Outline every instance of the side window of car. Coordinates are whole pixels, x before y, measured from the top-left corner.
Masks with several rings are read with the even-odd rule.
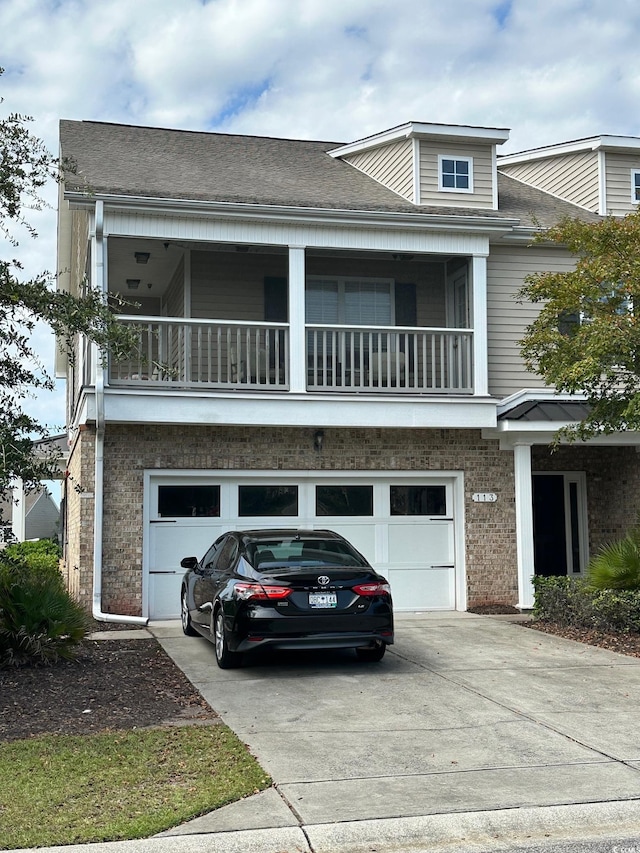
[[[201,566],[204,571],[209,572],[213,571],[216,565],[225,537],[223,536],[216,541],[206,553],[201,562]]]
[[[220,572],[227,572],[233,564],[237,555],[238,549],[238,544],[236,539],[232,536],[230,536],[221,548],[216,563],[216,570]]]

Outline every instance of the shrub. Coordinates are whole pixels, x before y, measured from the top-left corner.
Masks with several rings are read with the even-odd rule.
[[[547,577],[535,576],[533,580],[535,592],[535,601],[533,611],[534,619],[553,622],[562,626],[572,626],[611,632],[640,631],[640,590],[598,590],[593,588],[588,581],[563,576],[559,577]]]
[[[84,610],[74,601],[65,588],[58,567],[59,552],[55,544],[38,542],[10,546],[0,556],[0,667],[33,663],[52,663],[61,658],[72,658],[88,630],[88,618]]]
[[[621,540],[604,546],[597,555],[590,562],[587,573],[588,582],[594,589],[640,590],[640,528],[636,527]]]

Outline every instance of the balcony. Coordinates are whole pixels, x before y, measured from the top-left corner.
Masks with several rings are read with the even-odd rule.
[[[281,392],[289,392],[291,385],[291,330],[289,324],[222,320],[208,320],[146,316],[121,316],[121,321],[137,329],[138,343],[136,355],[128,361],[109,362],[109,383],[113,386],[198,390],[212,389]],[[332,326],[309,323],[305,328],[306,392],[388,394],[473,394],[473,330],[466,329],[366,326]]]

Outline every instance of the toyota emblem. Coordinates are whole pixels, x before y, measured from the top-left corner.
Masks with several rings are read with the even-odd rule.
[[[317,580],[319,585],[324,586],[328,585],[330,582],[330,578],[327,576],[321,576],[317,578]]]

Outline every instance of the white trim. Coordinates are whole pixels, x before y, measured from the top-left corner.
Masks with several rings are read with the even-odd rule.
[[[327,152],[332,158],[338,158],[361,152],[407,138],[418,138],[460,140],[501,144],[507,141],[510,133],[508,129],[484,127],[409,122],[351,143],[345,144]]]
[[[576,140],[499,156],[499,163],[508,165],[527,162],[539,159],[545,159],[549,157],[582,151],[605,149],[606,150],[622,150],[626,151],[633,150],[640,151],[640,137],[628,137],[604,135]]]
[[[632,204],[636,205],[640,204],[640,179],[636,186],[636,177],[640,178],[640,169],[634,168],[630,170],[631,174],[631,200]],[[636,195],[636,190],[637,192],[637,198]]]
[[[606,215],[606,202],[607,198],[606,187],[606,155],[604,151],[600,150],[598,153],[598,213],[603,216]]]
[[[492,203],[493,209],[498,210],[499,208],[498,183],[497,160],[497,148],[494,144],[491,149],[491,161],[492,189]]]
[[[517,556],[518,584],[518,608],[529,609],[533,607],[534,599],[534,592],[531,580],[534,574],[534,556],[531,448],[530,444],[518,444],[513,448],[514,458],[515,499]]]
[[[261,226],[286,225],[308,225],[315,229],[319,226],[342,226],[346,223],[370,229],[405,230],[411,228],[435,230],[451,230],[452,226],[461,231],[497,231],[507,233],[520,222],[518,218],[472,216],[466,215],[458,216],[451,212],[439,213],[349,210],[219,202],[198,202],[191,200],[100,194],[90,197],[81,193],[68,192],[65,196],[74,209],[93,208],[96,198],[109,206],[105,213],[108,218],[110,236],[140,236],[137,230],[128,227],[123,230],[119,224],[122,216],[132,217],[127,222],[161,215],[174,217],[181,222],[181,229],[174,235],[174,239],[208,239],[194,230],[194,236],[185,233],[186,218],[196,217],[208,223],[213,213],[220,221],[241,219],[251,222],[257,220]],[[254,243],[253,239],[242,236],[234,242]],[[308,240],[290,238],[286,241],[310,244]],[[229,241],[230,237],[220,238]]]
[[[105,414],[107,422],[163,424],[186,424],[220,426],[279,426],[306,427],[421,428],[468,428],[479,429],[496,427],[496,402],[490,398],[412,396],[405,399],[397,395],[391,400],[383,395],[310,393],[295,395],[287,392],[273,395],[194,392],[162,392],[116,389],[112,387],[105,396]],[[93,407],[90,403],[86,408],[87,417],[91,418]]]
[[[421,191],[420,168],[420,142],[416,137],[412,141],[413,152],[413,203],[417,205],[421,205]]]
[[[438,191],[442,192],[455,193],[473,194],[474,191],[473,186],[473,157],[457,155],[442,154],[438,154]],[[468,177],[469,181],[469,188],[451,187],[447,187],[443,185],[443,161],[451,159],[454,163],[465,162],[469,165]]]

